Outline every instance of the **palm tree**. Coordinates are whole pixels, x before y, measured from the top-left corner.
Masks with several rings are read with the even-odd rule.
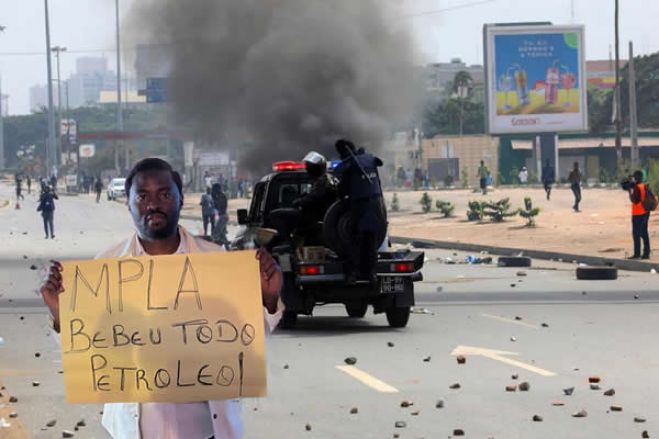
[[[452,87],[453,94],[456,96],[460,103],[459,122],[460,124],[459,129],[459,133],[461,137],[463,133],[464,105],[464,100],[468,97],[471,86],[473,82],[473,79],[469,72],[465,71],[458,71],[454,77]]]

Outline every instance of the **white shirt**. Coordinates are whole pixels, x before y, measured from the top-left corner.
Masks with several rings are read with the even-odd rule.
[[[102,424],[114,439],[206,439],[212,436],[216,439],[239,439],[243,437],[243,427],[240,400],[219,400],[189,403],[105,403]],[[225,251],[222,247],[193,236],[179,225],[180,244],[175,254],[186,253]],[[99,254],[97,258],[147,255],[136,234],[109,250]],[[275,314],[269,314],[264,307],[265,327],[271,332],[276,326],[282,316],[283,305],[280,300]]]

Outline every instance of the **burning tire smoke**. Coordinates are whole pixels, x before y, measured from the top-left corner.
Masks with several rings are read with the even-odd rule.
[[[238,149],[242,164],[254,170],[261,169],[275,160],[300,159],[310,148],[329,153],[334,140],[343,135],[375,148],[395,130],[409,127],[416,100],[415,74],[411,37],[404,27],[408,23],[396,16],[396,11],[381,0],[159,0],[138,1],[130,17],[130,32],[142,40],[146,39],[165,52],[171,64],[170,97],[174,105],[177,123],[192,128],[200,140],[226,148]]]

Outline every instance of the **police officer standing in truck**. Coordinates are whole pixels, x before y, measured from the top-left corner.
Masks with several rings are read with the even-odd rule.
[[[339,179],[338,192],[340,199],[347,198],[350,204],[351,229],[353,237],[351,250],[348,263],[348,280],[373,280],[377,260],[378,236],[383,236],[387,226],[386,213],[379,176],[377,168],[383,165],[380,159],[366,152],[362,149],[357,150],[351,140],[341,139],[336,142],[335,147],[342,161],[335,170],[335,176]]]

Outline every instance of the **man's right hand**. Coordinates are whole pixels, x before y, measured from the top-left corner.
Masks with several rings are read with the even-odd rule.
[[[42,286],[40,290],[42,297],[50,312],[56,327],[59,327],[59,294],[63,292],[64,290],[62,283],[62,277],[61,273],[63,269],[62,265],[56,261],[52,261],[52,265],[50,266],[49,275],[46,281]]]

